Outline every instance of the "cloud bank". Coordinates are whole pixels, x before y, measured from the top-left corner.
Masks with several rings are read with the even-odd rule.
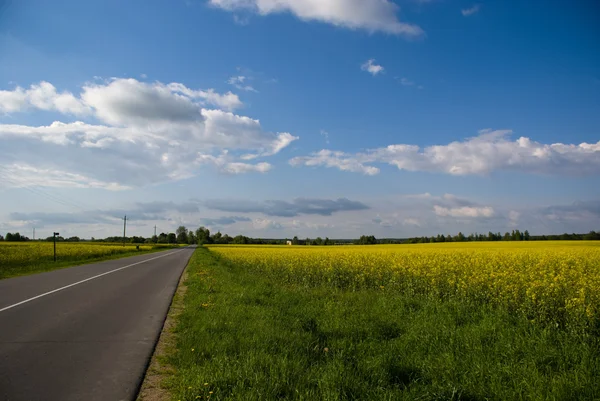
[[[539,174],[577,176],[600,174],[600,141],[596,143],[566,144],[561,143],[545,144],[523,137],[513,141],[508,136],[513,132],[509,130],[481,130],[478,136],[447,144],[421,148],[417,145],[397,144],[353,154],[339,151],[324,150],[305,156],[292,158],[289,162],[292,166],[320,166],[369,175],[379,174],[380,169],[370,164],[379,163],[389,164],[405,171],[419,171],[457,175],[485,175],[497,171],[513,171]]]
[[[240,156],[254,150],[250,159],[275,155],[299,138],[287,133],[264,132],[258,120],[235,114],[231,111],[244,105],[234,93],[219,94],[213,90],[194,90],[180,83],[146,83],[131,79],[112,79],[99,84],[85,84],[78,96],[66,91],[60,92],[48,82],[31,85],[29,89],[17,88],[7,91],[0,91],[0,113],[9,113],[11,117],[34,110],[52,111],[86,120],[71,122],[56,121],[48,125],[36,126],[13,124],[0,124],[0,155],[6,162],[3,171],[11,176],[11,186],[28,185],[29,179],[37,175],[38,185],[62,187],[90,187],[110,189],[121,189],[186,178],[194,175],[202,164],[214,165],[221,171],[232,174],[269,171],[271,165],[265,162],[253,163],[241,162]]]
[[[261,213],[268,216],[291,217],[295,217],[301,215],[311,215],[330,216],[337,212],[366,210],[370,207],[363,203],[342,198],[336,200],[322,199],[299,198],[292,201],[274,200],[269,200],[262,202],[243,201],[231,200],[208,200],[203,203],[206,208],[227,212],[250,213]]]

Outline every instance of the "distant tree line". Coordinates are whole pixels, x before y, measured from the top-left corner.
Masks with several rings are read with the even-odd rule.
[[[487,235],[483,234],[473,233],[466,236],[461,232],[454,236],[440,234],[430,237],[415,237],[404,240],[398,240],[398,243],[429,243],[452,242],[492,241],[533,241],[556,240],[600,240],[600,233],[592,231],[587,234],[570,234],[566,233],[559,235],[531,235],[526,229],[523,233],[518,230],[512,230],[512,232],[505,232],[503,236],[500,232],[496,233],[489,232]]]
[[[13,233],[8,232],[5,237],[0,236],[0,241],[11,241],[18,242],[29,241],[29,238],[20,234],[19,232]]]
[[[441,234],[430,237],[413,237],[406,239],[399,239],[391,238],[377,239],[372,235],[362,235],[358,240],[340,239],[331,239],[318,237],[314,239],[300,239],[296,236],[291,239],[271,239],[253,238],[242,235],[232,237],[219,231],[211,234],[210,230],[204,226],[194,230],[190,230],[180,225],[174,233],[163,233],[147,238],[139,236],[126,237],[118,236],[112,236],[102,239],[96,239],[92,237],[90,241],[97,242],[115,242],[120,244],[124,239],[126,243],[141,244],[145,243],[150,244],[256,244],[285,245],[290,241],[292,245],[304,245],[319,246],[353,244],[361,245],[388,244],[438,243],[451,242],[502,241],[533,241],[556,240],[600,240],[600,232],[591,231],[586,234],[566,233],[559,235],[532,235],[527,231],[513,230],[503,234],[490,232],[486,234],[472,233],[466,236],[461,232],[453,236]],[[0,234],[0,241],[22,242],[31,240],[17,232],[15,233],[7,233],[4,237]],[[56,241],[63,242],[74,242],[85,241],[77,236],[65,238],[57,235]],[[53,241],[55,237],[49,236],[44,241]]]

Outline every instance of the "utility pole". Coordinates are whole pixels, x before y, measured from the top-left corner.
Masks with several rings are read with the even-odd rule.
[[[157,227],[155,224],[154,229],[154,235],[156,238],[156,231]]]
[[[59,234],[58,232],[53,232],[54,251],[54,262],[56,262],[56,236],[60,235]]]
[[[127,220],[126,214],[123,219],[124,223],[123,240],[123,247],[125,246],[126,230],[126,223],[128,219]]]

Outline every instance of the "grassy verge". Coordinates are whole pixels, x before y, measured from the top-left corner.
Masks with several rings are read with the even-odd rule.
[[[170,400],[170,394],[164,386],[166,379],[175,373],[173,367],[169,364],[168,357],[176,352],[176,340],[174,329],[177,319],[184,309],[184,298],[187,291],[186,283],[188,276],[188,268],[187,266],[181,277],[172,301],[159,339],[147,370],[136,401],[166,401]]]
[[[311,287],[286,286],[226,263],[205,249],[199,248],[188,265],[184,309],[178,317],[175,329],[176,347],[165,360],[174,373],[163,383],[175,400],[278,400],[282,399],[311,400],[575,400],[600,398],[600,342],[598,337],[535,324],[499,309],[456,301],[444,302],[408,296],[384,289],[374,290],[343,291],[324,286]]]
[[[59,259],[55,262],[49,257],[45,260],[29,264],[20,264],[12,265],[8,263],[0,266],[0,280],[8,278],[40,273],[81,265],[122,258],[163,251],[176,248],[178,247],[167,247],[163,246],[157,247],[144,247],[150,249],[142,249],[137,250],[132,245],[130,250],[102,255],[60,255]],[[0,261],[2,258],[2,248],[0,248]]]

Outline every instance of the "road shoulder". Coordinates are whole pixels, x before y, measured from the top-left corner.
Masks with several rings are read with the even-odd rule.
[[[171,399],[171,395],[164,385],[166,379],[172,376],[175,369],[166,362],[167,357],[175,352],[176,344],[176,336],[174,330],[178,317],[181,313],[184,307],[184,300],[187,289],[186,282],[188,275],[188,268],[192,257],[190,259],[180,278],[177,289],[174,295],[158,341],[149,364],[138,394],[137,401],[167,401]]]

